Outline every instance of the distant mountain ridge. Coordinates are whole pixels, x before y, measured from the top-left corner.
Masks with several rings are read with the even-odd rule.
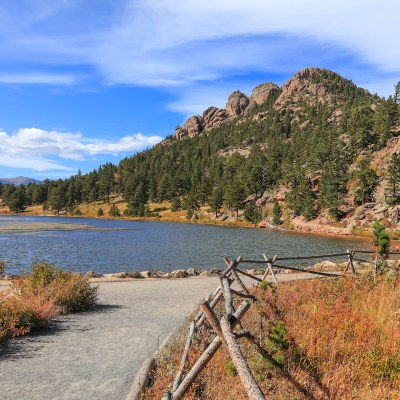
[[[18,177],[12,178],[0,178],[0,183],[5,184],[12,184],[15,186],[33,184],[40,184],[44,183],[42,181],[31,178],[19,176]]]

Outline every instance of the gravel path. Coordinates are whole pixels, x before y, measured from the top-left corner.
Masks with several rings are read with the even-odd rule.
[[[0,400],[6,400],[121,400],[125,399],[135,376],[145,358],[151,356],[166,336],[176,327],[180,325],[183,320],[204,297],[215,289],[218,284],[217,278],[196,278],[173,280],[144,280],[117,282],[99,282],[99,306],[97,311],[60,317],[48,329],[11,341],[7,345],[0,348]],[[279,279],[297,279],[312,277],[305,274],[280,275]]]

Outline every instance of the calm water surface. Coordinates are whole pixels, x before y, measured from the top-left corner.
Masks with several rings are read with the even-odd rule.
[[[160,270],[168,270],[193,267],[205,269],[215,267],[220,268],[224,267],[223,256],[235,258],[240,255],[249,258],[262,259],[263,253],[270,256],[277,254],[281,256],[288,256],[342,252],[349,248],[354,249],[369,248],[369,241],[340,238],[320,237],[313,235],[301,234],[255,229],[174,223],[110,220],[79,218],[47,217],[0,217],[0,227],[6,224],[21,223],[27,224],[41,222],[85,224],[100,228],[106,228],[110,230],[94,230],[50,231],[18,234],[0,233],[0,260],[9,260],[8,273],[19,273],[30,270],[31,262],[35,257],[55,264],[65,269],[78,272],[86,272],[90,270],[102,273],[155,269]]]

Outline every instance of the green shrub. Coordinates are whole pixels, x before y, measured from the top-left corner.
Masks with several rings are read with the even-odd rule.
[[[228,375],[232,376],[236,376],[237,374],[237,369],[235,365],[232,360],[228,360],[226,364],[225,365],[225,370]]]
[[[109,215],[113,217],[119,217],[121,215],[120,212],[119,208],[114,204],[115,205],[112,205],[109,211]]]
[[[375,246],[378,254],[384,258],[386,258],[389,251],[390,245],[390,240],[389,236],[386,232],[385,230],[385,226],[376,221],[372,226],[373,230],[373,238],[372,242]]]

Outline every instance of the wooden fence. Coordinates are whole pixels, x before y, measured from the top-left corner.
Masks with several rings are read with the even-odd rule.
[[[270,258],[263,254],[263,260],[247,259],[239,257],[235,260],[230,260],[225,257],[226,269],[219,275],[220,283],[216,290],[200,306],[200,310],[190,325],[179,368],[172,385],[172,390],[166,389],[163,393],[162,400],[177,400],[182,398],[196,379],[212,358],[222,344],[226,345],[232,360],[236,367],[239,377],[250,400],[260,400],[265,398],[249,368],[239,346],[238,340],[242,338],[255,339],[252,334],[241,327],[240,321],[254,302],[255,298],[249,291],[240,275],[245,276],[259,283],[264,282],[271,275],[274,283],[278,285],[277,271],[284,269],[318,275],[322,277],[337,277],[349,273],[356,275],[356,265],[354,261],[372,263],[364,258],[367,255],[375,256],[375,270],[377,265],[377,257],[375,251],[363,250],[349,250],[341,253],[305,256],[299,257],[280,257],[276,255]],[[216,335],[211,343],[188,372],[184,374],[190,348],[193,337],[206,320],[213,329]],[[345,257],[343,271],[329,272],[312,270],[308,267],[298,267],[282,264],[286,261],[300,261],[318,259],[337,259]],[[265,272],[261,278],[239,268],[239,264],[261,264],[266,266]],[[223,297],[225,301],[225,313],[219,320],[213,310]],[[242,299],[240,306],[235,310],[233,304],[233,297]],[[238,290],[231,288],[234,281],[240,289]],[[400,255],[399,251],[387,253],[391,255]],[[233,331],[238,324],[241,330]]]

